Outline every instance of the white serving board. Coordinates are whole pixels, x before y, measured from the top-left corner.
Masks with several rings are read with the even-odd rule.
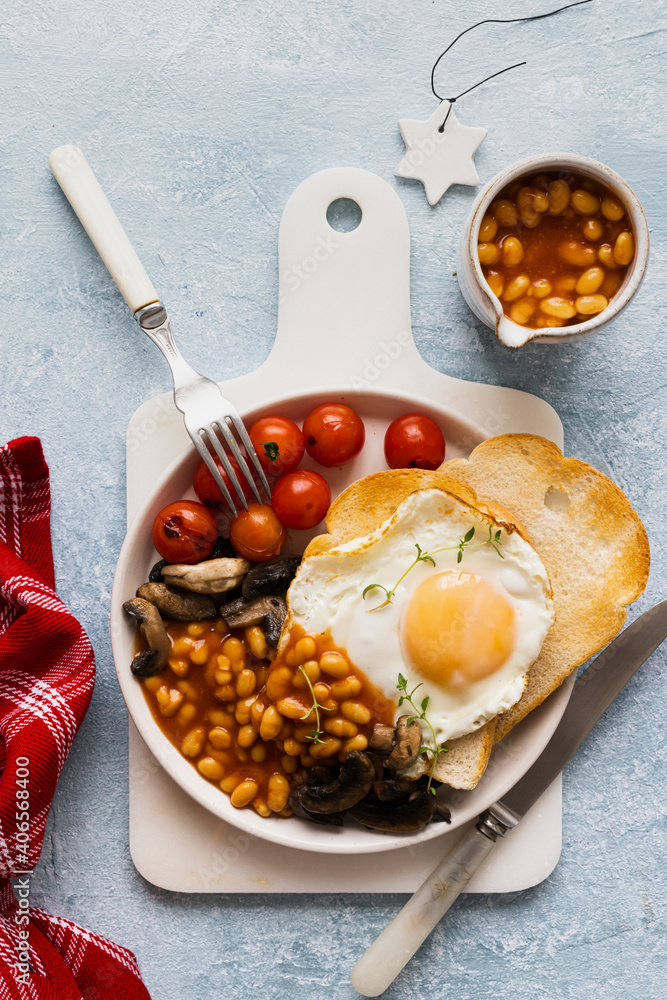
[[[296,189],[285,207],[279,233],[279,307],[277,339],[267,360],[254,372],[220,384],[242,413],[281,393],[334,388],[345,391],[392,388],[450,408],[482,428],[488,435],[524,431],[541,434],[563,447],[563,427],[553,408],[535,396],[515,390],[459,380],[433,370],[420,356],[412,338],[410,315],[410,239],[406,215],[396,192],[378,176],[358,168],[333,168],[311,176]],[[187,892],[412,892],[461,834],[459,829],[427,843],[391,852],[359,856],[325,856],[273,845],[230,827],[194,802],[167,775],[130,723],[130,850],[137,869],[149,882],[169,890]],[[515,892],[538,883],[553,871],[561,850],[561,782],[559,777],[516,829],[503,841],[469,885],[469,892]],[[133,415],[127,431],[127,487],[128,523],[167,466],[187,449],[189,440],[169,393],[145,402]],[[337,198],[349,198],[361,205],[362,221],[354,232],[338,233],[326,221],[327,207]]]

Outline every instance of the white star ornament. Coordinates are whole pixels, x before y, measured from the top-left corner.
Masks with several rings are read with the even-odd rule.
[[[450,102],[444,99],[427,121],[400,119],[398,125],[406,147],[406,153],[394,172],[397,177],[420,180],[423,184],[429,205],[435,205],[452,184],[479,185],[480,181],[474,162],[474,154],[488,134],[485,128],[464,126],[457,119]],[[439,130],[446,119],[444,130]]]

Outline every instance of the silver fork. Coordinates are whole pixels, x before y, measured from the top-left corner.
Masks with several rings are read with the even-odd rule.
[[[140,327],[162,352],[170,366],[174,383],[174,398],[177,408],[183,413],[185,426],[200,456],[204,461],[235,515],[236,507],[206,443],[207,439],[220,460],[243,506],[248,509],[243,489],[218,435],[222,437],[235,458],[257,501],[262,502],[260,494],[240,447],[232,432],[231,427],[235,429],[268,495],[270,488],[249,435],[235,407],[222,393],[217,383],[198,373],[185,361],[175,343],[168,315],[164,306],[159,301],[138,310],[134,315]]]
[[[242,506],[248,509],[245,493],[222,442],[227,446],[258,502],[262,502],[259,491],[242,450],[242,445],[268,496],[270,489],[265,474],[247,431],[235,407],[223,394],[215,382],[197,372],[185,361],[175,343],[168,314],[130,242],[83,154],[77,147],[70,145],[57,148],[49,156],[49,166],[135,316],[140,327],[159,348],[169,364],[173,376],[175,405],[183,415],[188,434],[234,514],[238,509],[209,448],[213,449],[226,473]]]

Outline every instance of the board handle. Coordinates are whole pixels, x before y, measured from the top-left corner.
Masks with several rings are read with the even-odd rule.
[[[345,384],[361,389],[370,381],[385,381],[385,367],[395,372],[407,363],[422,363],[413,340],[410,316],[410,234],[405,210],[396,192],[386,181],[370,171],[356,168],[331,168],[312,175],[293,192],[285,207],[279,230],[279,302],[277,339],[270,359],[274,368],[293,366],[297,357],[304,377],[312,381]],[[338,199],[351,199],[361,208],[361,220],[356,228],[341,233],[326,219],[329,206]]]
[[[73,145],[64,145],[53,150],[49,157],[49,167],[88,234],[131,310],[135,312],[145,306],[159,300],[157,293],[106,196],[81,150]]]

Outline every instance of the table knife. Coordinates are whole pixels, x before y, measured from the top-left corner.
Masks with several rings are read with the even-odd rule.
[[[577,679],[568,705],[551,739],[542,753],[521,779],[499,800],[482,813],[473,829],[448,854],[355,965],[351,975],[352,983],[358,992],[367,997],[376,997],[389,986],[467,885],[475,872],[486,859],[498,840],[516,825],[562,770],[586,737],[638,669],[667,637],[667,599],[642,615],[614,639]]]

